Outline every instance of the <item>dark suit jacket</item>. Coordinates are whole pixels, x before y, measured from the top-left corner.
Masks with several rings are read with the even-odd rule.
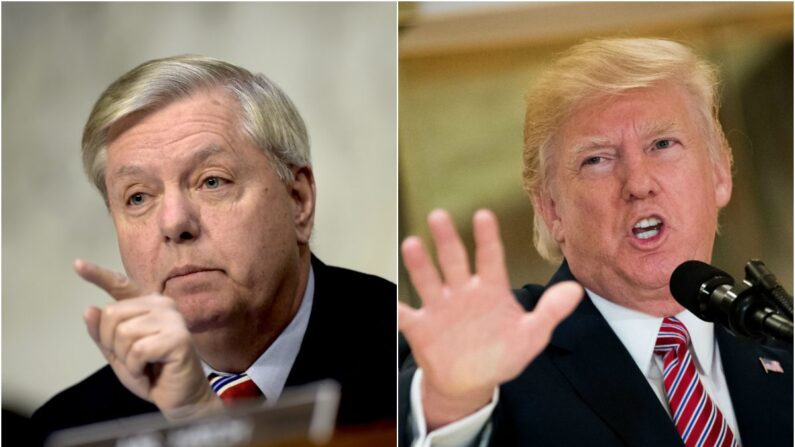
[[[396,393],[395,382],[396,360],[395,342],[396,324],[396,294],[395,285],[378,277],[340,268],[327,266],[313,256],[312,262],[315,278],[315,290],[309,323],[297,357],[286,382],[286,387],[295,386],[331,377],[342,385],[342,394],[337,422],[342,425],[357,424],[395,418]],[[33,414],[32,421],[37,433],[46,436],[59,429],[158,411],[154,405],[135,396],[120,383],[108,365],[87,378],[53,397]]]
[[[683,446],[682,441],[673,424],[643,375],[623,345],[590,300],[585,298],[572,315],[562,322],[554,332],[549,345],[517,378],[501,386],[499,402],[492,417],[491,446],[635,446],[642,447]],[[793,446],[793,394],[792,351],[780,345],[765,346],[749,340],[736,338],[721,328],[716,327],[716,336],[743,447]],[[546,287],[531,284],[514,292],[518,300],[528,310],[533,309],[544,290],[552,284],[574,278],[565,262]],[[411,439],[411,429],[405,423],[409,408],[409,385],[414,369],[410,367],[400,374],[400,445],[408,446]],[[786,373],[765,373],[758,357],[778,360]]]

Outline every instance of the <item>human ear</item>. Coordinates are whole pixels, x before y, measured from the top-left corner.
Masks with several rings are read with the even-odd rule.
[[[293,214],[297,240],[301,244],[308,244],[312,231],[314,220],[316,193],[316,188],[313,173],[311,167],[306,166],[293,170],[293,179],[290,191],[294,207],[294,212]]]
[[[556,242],[561,243],[565,242],[565,235],[563,230],[562,221],[557,212],[556,203],[547,190],[541,190],[533,193],[532,202],[535,210],[542,218],[550,234]]]
[[[719,209],[725,207],[728,203],[731,197],[733,183],[731,173],[730,163],[725,155],[722,155],[717,163],[714,164],[714,177],[713,179],[715,191],[715,200],[716,204]]]

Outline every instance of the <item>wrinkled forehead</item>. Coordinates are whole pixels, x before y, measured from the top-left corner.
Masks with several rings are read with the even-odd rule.
[[[628,132],[642,139],[649,139],[672,134],[684,135],[693,140],[697,139],[704,143],[698,146],[707,147],[710,133],[707,115],[700,108],[705,107],[686,88],[674,83],[665,83],[655,86],[629,90],[620,93],[596,95],[587,98],[574,105],[567,113],[562,115],[541,156],[546,183],[555,173],[554,165],[561,160],[574,156],[590,148],[620,145]]]

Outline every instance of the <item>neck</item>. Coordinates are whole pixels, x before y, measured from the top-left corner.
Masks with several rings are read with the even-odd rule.
[[[655,295],[649,295],[639,298],[638,294],[634,294],[630,297],[617,291],[612,292],[584,286],[606,300],[623,307],[657,317],[665,317],[677,315],[685,309],[668,293]]]
[[[584,284],[582,285],[607,300],[623,307],[644,313],[648,315],[659,317],[664,317],[676,315],[683,311],[684,307],[679,304],[670,294],[667,290],[647,291],[634,290],[629,291],[618,288],[601,288],[597,285],[591,286]]]

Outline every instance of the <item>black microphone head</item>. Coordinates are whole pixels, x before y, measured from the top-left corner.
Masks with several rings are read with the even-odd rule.
[[[683,263],[676,268],[671,276],[669,287],[671,294],[680,304],[700,318],[709,321],[713,320],[706,306],[709,295],[717,286],[725,284],[734,284],[733,278],[727,273],[701,261],[690,260]],[[706,293],[701,291],[703,285],[706,289]]]

